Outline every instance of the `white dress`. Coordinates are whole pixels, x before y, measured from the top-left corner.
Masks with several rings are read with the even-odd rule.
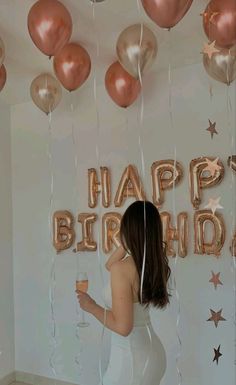
[[[112,331],[111,342],[111,349],[108,367],[103,377],[103,381],[99,385],[159,385],[166,369],[166,357],[165,350],[159,338],[155,333],[150,322],[149,311],[140,304],[138,303],[134,303],[134,326],[132,331],[126,338]],[[105,302],[107,307],[111,308],[112,302],[111,289],[109,284],[104,291]]]

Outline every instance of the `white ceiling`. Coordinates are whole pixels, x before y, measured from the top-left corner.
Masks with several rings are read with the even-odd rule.
[[[172,47],[171,59],[173,67],[178,67],[201,62],[203,56],[199,53],[206,38],[203,31],[200,14],[207,5],[207,0],[194,0],[191,9],[184,18],[171,32],[171,40],[168,36],[168,32],[159,28],[147,17],[142,8],[138,12],[137,0],[106,0],[95,5],[95,21],[97,33],[99,40],[99,58],[96,57],[96,36],[94,32],[92,5],[89,0],[61,0],[71,13],[73,20],[73,35],[71,40],[80,42],[88,51],[97,70],[97,78],[99,82],[103,82],[105,72],[109,65],[116,59],[115,50],[117,37],[124,28],[141,20],[145,22],[156,34],[159,45],[159,54],[151,72],[160,71],[167,68],[169,60],[169,40]],[[5,44],[6,52],[5,65],[7,69],[8,77],[7,83],[0,95],[0,99],[7,103],[12,105],[25,102],[30,100],[29,87],[34,77],[45,71],[53,73],[52,62],[36,48],[30,38],[27,28],[27,15],[35,0],[0,0],[0,35]],[[84,87],[89,87],[92,76]]]

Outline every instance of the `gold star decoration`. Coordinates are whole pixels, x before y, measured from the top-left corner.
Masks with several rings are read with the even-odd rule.
[[[211,309],[210,308],[211,314],[212,316],[206,321],[213,321],[215,325],[216,329],[218,326],[219,321],[226,321],[226,319],[222,317],[221,312],[222,314],[223,309],[222,309],[217,312],[216,312]]]
[[[210,132],[211,133],[211,137],[213,140],[213,135],[216,134],[218,134],[218,131],[217,133],[215,126],[216,128],[216,122],[212,123],[210,119],[208,119],[209,121],[209,126],[206,130]]]
[[[215,46],[215,41],[212,41],[214,42],[207,44],[209,43],[204,43],[203,51],[200,53],[207,54],[209,58],[210,59],[211,59],[213,54],[216,53],[220,52],[220,50],[218,50]]]
[[[219,285],[223,285],[223,283],[221,282],[219,278],[220,274],[220,272],[216,274],[212,271],[211,274],[212,272],[212,278],[208,281],[214,284],[215,289],[217,289],[218,284]]]
[[[218,364],[219,359],[222,355],[222,353],[220,353],[220,344],[216,350],[214,347],[214,351],[215,357],[214,355],[213,363],[215,360],[218,366]]]
[[[210,159],[206,158],[207,164],[207,165],[204,169],[203,171],[208,171],[210,172],[212,176],[218,171],[221,170],[221,166],[218,164],[219,158],[219,157],[214,160],[212,162]]]
[[[211,210],[214,215],[216,211],[218,209],[224,209],[222,208],[224,207],[219,204],[221,197],[217,197],[219,198],[209,198],[208,204],[203,208],[207,209],[211,209]]]

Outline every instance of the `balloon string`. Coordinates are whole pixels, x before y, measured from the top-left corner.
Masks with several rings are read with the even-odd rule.
[[[75,181],[74,187],[75,203],[75,209],[77,213],[78,203],[78,187],[77,189],[78,183],[78,146],[77,133],[75,132],[74,117],[74,106],[73,95],[71,91],[70,94],[70,103],[71,125],[71,134],[74,151],[74,159]],[[74,359],[76,364],[78,368],[78,374],[80,375],[82,374],[81,357],[82,350],[81,346],[80,329],[78,325],[79,321],[80,314],[80,310],[78,302],[76,302],[76,322],[75,337],[77,338],[78,342],[79,350]],[[76,262],[76,275],[79,271],[79,259],[78,254],[75,254]]]
[[[97,73],[96,66],[94,66],[93,90],[94,94],[94,98],[96,114],[97,138],[96,149],[96,153],[97,165],[99,171],[100,169],[100,152],[99,148],[100,130],[100,117],[98,105],[97,90]],[[101,385],[103,385],[103,372],[102,368],[103,348],[103,343],[105,331],[107,311],[105,304],[104,305],[104,313],[103,326],[101,336],[100,344],[99,367],[99,373]],[[96,26],[96,2],[92,1],[92,14],[93,24],[94,36],[96,44],[96,58],[98,63],[100,55],[100,48],[98,32]],[[99,267],[100,275],[102,282],[103,291],[104,291],[105,285],[103,273],[102,263],[100,249],[100,230],[98,225],[97,238],[97,246],[98,254],[97,252]],[[99,202],[98,211],[98,215],[100,219],[101,216],[101,205]]]
[[[130,164],[129,153],[128,136],[129,137],[128,133],[129,127],[128,114],[128,110],[126,107],[125,112],[125,130],[124,130],[125,132],[124,137],[127,138],[126,145],[126,153],[127,163],[127,167]],[[128,191],[129,187],[127,182],[126,187],[126,198],[128,198]]]
[[[54,376],[57,377],[57,372],[55,366],[54,359],[55,361],[56,350],[58,345],[57,338],[57,327],[55,313],[55,301],[56,279],[56,274],[55,270],[56,264],[56,254],[53,252],[51,263],[50,277],[49,292],[50,310],[51,316],[51,342],[52,346],[51,353],[49,359],[49,364]],[[53,204],[54,184],[54,180],[52,160],[52,114],[50,110],[48,117],[49,117],[48,134],[49,134],[48,147],[48,160],[50,176],[50,190],[49,207],[48,222],[50,238],[50,244],[52,241],[52,210]]]
[[[143,83],[141,67],[140,58],[141,60],[141,53],[143,37],[143,23],[141,23],[140,38],[139,44],[140,54],[138,60],[138,76],[141,87],[141,100],[138,118],[139,135],[138,138],[139,148],[141,160],[141,171],[143,183],[145,187],[145,161],[143,148],[142,143],[142,135],[144,116],[144,100]],[[143,305],[143,289],[145,273],[146,261],[146,251],[147,247],[146,230],[146,203],[144,200],[143,211],[143,217],[144,239],[144,244],[142,268],[141,274],[140,285],[140,301]],[[145,375],[145,372],[148,366],[152,349],[153,342],[152,337],[147,323],[145,320],[145,326],[148,332],[150,344],[149,343],[150,350],[145,362],[144,367],[142,371],[142,376],[140,376],[140,384],[143,384],[143,380]],[[141,10],[139,0],[137,0],[137,6],[140,17],[141,15]],[[142,183],[140,179],[140,196],[142,191]],[[133,367],[132,376],[134,376],[134,371],[137,369]]]
[[[182,344],[179,331],[180,315],[181,310],[180,303],[180,298],[179,293],[177,287],[176,277],[177,265],[179,259],[178,250],[177,248],[174,265],[173,276],[173,280],[175,293],[177,304],[176,332],[177,340],[178,338],[179,350],[176,359],[176,368],[180,385],[182,384],[182,374],[179,367],[179,361],[181,356]],[[173,97],[172,92],[172,56],[171,33],[171,28],[168,31],[168,50],[169,54],[168,75],[168,101],[170,124],[172,138],[174,136],[174,132],[175,127],[173,115],[173,105],[172,101]],[[172,201],[172,205],[173,215],[174,227],[177,228],[177,223],[176,200],[176,175],[177,153],[177,147],[175,143],[174,148],[174,167],[173,178]]]
[[[232,110],[232,106],[230,94],[230,86],[227,86],[227,98],[226,96],[227,104],[227,122],[229,139],[230,145],[231,161],[233,160],[233,156],[235,156],[236,152],[236,133],[232,126],[231,122]],[[230,266],[233,279],[233,285],[234,305],[235,307],[233,317],[233,322],[235,327],[234,330],[235,331],[234,336],[234,365],[236,365],[236,252],[235,247],[233,242],[231,248],[231,253],[232,253]],[[236,183],[234,175],[231,169],[231,186],[232,206],[232,210],[230,210],[231,214],[231,239],[233,240],[236,229],[236,202],[235,198],[236,192]]]

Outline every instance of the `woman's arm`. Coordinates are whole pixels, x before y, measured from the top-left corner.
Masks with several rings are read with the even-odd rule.
[[[116,262],[120,261],[121,260],[125,257],[126,253],[126,252],[121,244],[113,253],[112,253],[105,265],[107,270],[110,271],[111,266]]]
[[[129,335],[133,328],[133,301],[132,288],[128,278],[123,270],[124,268],[119,262],[112,265],[111,270],[112,301],[112,309],[106,311],[106,319],[104,319],[105,315],[105,309],[98,305],[85,293],[79,292],[78,298],[79,296],[80,305],[83,310],[87,311],[92,314],[95,318],[103,324],[105,320],[105,326],[111,330],[123,336]]]

